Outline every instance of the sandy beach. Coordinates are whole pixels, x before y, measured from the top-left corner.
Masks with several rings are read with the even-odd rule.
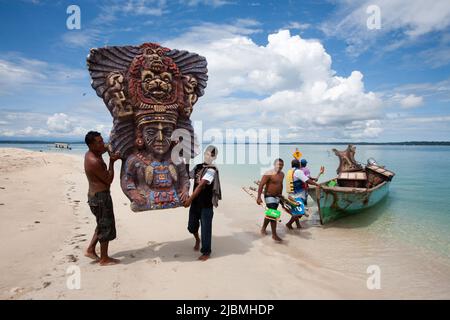
[[[223,178],[223,199],[215,212],[213,223],[212,258],[206,262],[197,261],[198,253],[193,250],[194,240],[187,230],[188,211],[184,208],[152,212],[134,213],[130,210],[129,202],[120,189],[118,169],[112,188],[118,238],[109,245],[112,256],[121,260],[120,265],[101,267],[82,255],[95,229],[95,220],[87,204],[87,181],[84,175],[82,155],[36,152],[19,149],[0,148],[0,270],[0,299],[315,299],[381,299],[450,299],[450,262],[447,258],[387,239],[380,240],[376,234],[366,232],[364,226],[351,227],[337,223],[330,227],[321,227],[314,215],[302,223],[303,229],[288,231],[284,225],[288,217],[284,214],[283,223],[278,226],[280,236],[286,240],[281,244],[274,243],[269,235],[263,237],[259,232],[263,217],[261,208],[238,186],[231,185]],[[381,288],[374,290],[367,289],[367,268],[371,265],[378,265],[381,271]],[[80,269],[80,289],[69,288],[67,282],[74,267]]]

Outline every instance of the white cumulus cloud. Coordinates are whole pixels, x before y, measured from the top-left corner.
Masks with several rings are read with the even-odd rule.
[[[209,79],[206,95],[197,104],[192,118],[204,120],[206,124],[218,128],[237,127],[245,129],[252,128],[279,128],[284,139],[309,141],[318,136],[324,139],[363,137],[374,138],[382,131],[380,122],[375,120],[382,118],[382,102],[376,93],[365,91],[362,72],[355,70],[349,76],[337,75],[332,68],[332,58],[318,40],[302,38],[298,35],[292,35],[289,30],[282,30],[268,35],[267,44],[257,45],[250,37],[256,30],[246,27],[208,24],[196,27],[186,34],[163,44],[173,48],[182,48],[196,52],[206,57],[208,61]]]
[[[62,113],[56,113],[48,117],[47,122],[48,129],[55,132],[63,133],[67,133],[72,131],[74,127],[74,125],[73,120],[69,119],[69,118],[66,114]]]
[[[415,94],[411,94],[405,97],[400,100],[400,103],[403,108],[412,108],[417,107],[423,104],[423,97],[414,95]]]

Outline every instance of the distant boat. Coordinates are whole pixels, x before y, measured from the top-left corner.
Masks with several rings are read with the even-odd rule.
[[[343,217],[358,213],[362,210],[373,206],[380,202],[389,192],[389,186],[392,179],[396,174],[377,164],[375,160],[369,159],[367,165],[361,165],[355,161],[354,156],[356,148],[351,145],[344,151],[333,150],[340,160],[339,168],[337,170],[338,176],[334,179],[329,180],[320,184],[322,188],[318,189],[314,186],[310,186],[310,191],[309,193],[318,206],[321,224],[325,224]]]
[[[54,148],[61,149],[66,149],[70,150],[72,149],[70,145],[67,143],[54,143]]]

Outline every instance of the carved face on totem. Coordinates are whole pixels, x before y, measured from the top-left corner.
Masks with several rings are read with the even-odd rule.
[[[147,47],[143,49],[143,53],[135,58],[132,63],[129,72],[130,75],[129,90],[132,94],[134,99],[138,104],[143,103],[149,105],[157,103],[176,103],[179,97],[178,92],[182,81],[182,77],[177,66],[172,59],[164,55],[166,51],[160,47]]]
[[[142,128],[142,132],[145,145],[147,150],[151,151],[157,155],[163,155],[167,153],[170,149],[171,145],[171,137],[174,130],[174,125],[170,124],[165,124],[161,122],[151,123]]]
[[[147,48],[144,52],[143,56],[145,60],[143,68],[141,71],[141,80],[143,95],[148,98],[153,98],[157,100],[161,100],[170,96],[172,92],[174,84],[173,83],[173,73],[168,69],[167,62],[163,60],[164,51],[160,48],[152,49],[154,48]]]
[[[165,98],[169,96],[172,90],[172,74],[168,72],[155,72],[146,70],[141,73],[142,77],[142,87],[145,97],[152,97],[159,100]]]

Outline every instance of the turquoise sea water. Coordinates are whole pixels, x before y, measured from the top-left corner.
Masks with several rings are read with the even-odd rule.
[[[417,146],[357,145],[356,159],[364,163],[371,157],[376,159],[380,164],[397,173],[391,184],[389,196],[377,206],[358,215],[340,220],[330,227],[347,228],[366,228],[368,232],[378,233],[381,237],[414,245],[450,258],[450,146]],[[326,171],[323,180],[334,177],[338,163],[338,159],[331,150],[335,148],[341,150],[345,149],[346,145],[281,145],[273,150],[279,151],[270,154],[270,146],[242,145],[229,145],[225,147],[219,147],[218,165],[220,169],[221,180],[237,186],[249,186],[273,160],[277,155],[286,161],[286,171],[290,166],[291,155],[297,146],[308,161],[312,176],[316,175],[320,166],[325,165]],[[72,144],[72,150],[57,150],[45,144],[0,144],[0,147],[17,147],[38,151],[83,154],[87,149],[84,144]],[[224,194],[224,201],[233,201]],[[256,159],[252,164],[247,163]],[[266,161],[258,163],[261,159]],[[264,156],[259,156],[260,151]]]

